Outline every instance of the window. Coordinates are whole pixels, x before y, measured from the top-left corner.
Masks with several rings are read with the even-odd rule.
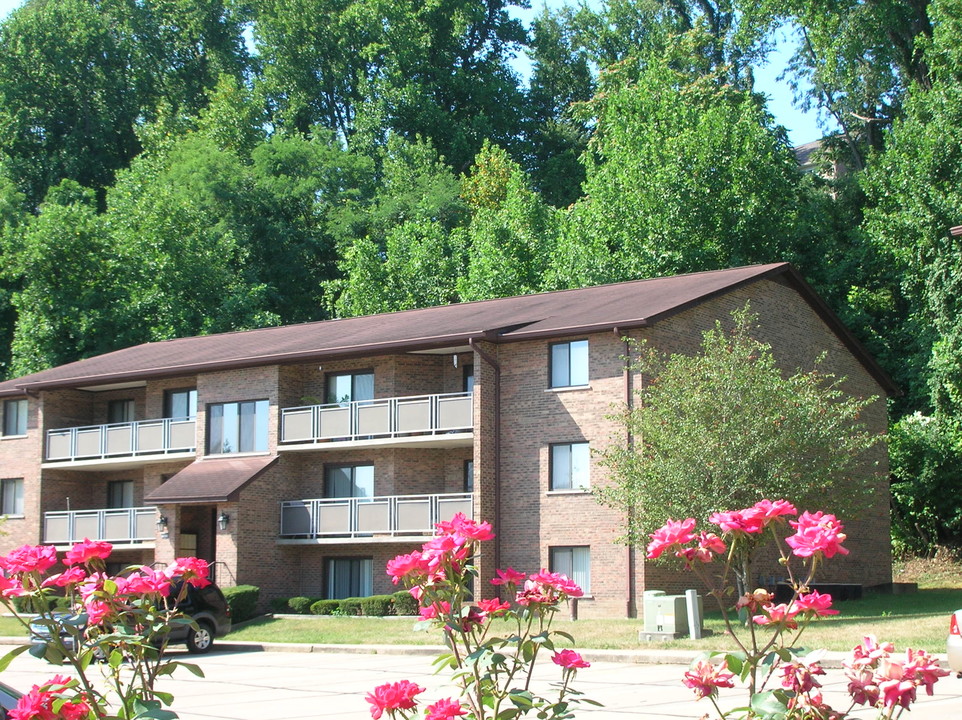
[[[267,450],[269,404],[268,400],[214,404],[209,405],[208,436],[209,440],[208,449],[209,454],[221,454],[245,452],[262,452]]]
[[[165,406],[164,410],[166,418],[187,419],[195,419],[197,411],[197,393],[196,389],[181,389],[165,391]]]
[[[550,548],[549,566],[551,571],[563,574],[575,582],[583,591],[585,595],[590,595],[590,546],[574,546],[572,547],[556,547]]]
[[[466,493],[473,493],[474,489],[474,465],[473,460],[466,460],[464,464],[464,468],[463,491]]]
[[[332,558],[327,560],[327,599],[341,599],[351,597],[366,597],[373,594],[373,558]]]
[[[135,417],[135,402],[131,399],[121,399],[119,400],[112,400],[108,402],[108,423],[112,424],[117,423],[126,423],[133,422]]]
[[[374,396],[374,376],[372,372],[362,372],[358,373],[332,373],[327,375],[327,384],[326,403],[333,403],[344,404],[354,401],[372,400]]]
[[[550,490],[586,490],[590,487],[589,474],[590,458],[589,445],[586,441],[577,443],[557,444],[550,445]]]
[[[27,427],[27,399],[20,400],[8,400],[4,402],[4,418],[3,435],[10,436],[26,435]]]
[[[581,386],[588,386],[588,340],[579,340],[568,342],[550,344],[550,388]]]
[[[463,369],[463,392],[473,392],[474,386],[474,368],[473,363],[469,365],[465,365]]]
[[[4,479],[0,480],[0,514],[8,516],[22,516],[24,512],[23,478],[16,478],[14,479]]]
[[[133,496],[134,484],[132,480],[108,481],[107,492],[107,507],[112,509],[129,508],[134,507],[134,501]]]
[[[361,498],[374,497],[374,465],[325,466],[324,493],[324,498]]]

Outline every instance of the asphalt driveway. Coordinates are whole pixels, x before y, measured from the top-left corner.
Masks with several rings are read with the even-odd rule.
[[[433,675],[432,656],[362,652],[297,652],[217,650],[205,656],[192,656],[176,648],[170,654],[189,662],[197,662],[207,675],[202,680],[183,670],[162,681],[161,688],[175,695],[174,710],[185,720],[293,720],[322,718],[364,720],[370,717],[364,697],[374,686],[406,678],[429,689],[422,697],[429,702],[453,694],[444,675]],[[600,653],[590,668],[579,671],[577,688],[606,707],[597,709],[586,706],[576,716],[600,720],[639,718],[643,720],[698,719],[713,709],[706,701],[695,703],[691,692],[681,684],[684,665],[647,665],[612,661]],[[934,698],[923,697],[911,712],[911,720],[939,720],[962,717],[962,681],[951,675],[937,684]],[[24,653],[0,676],[6,683],[24,690],[49,678],[57,669]],[[841,705],[845,684],[840,672],[832,669],[824,683],[827,697]],[[559,668],[546,661],[536,669],[536,682],[544,686],[559,679]],[[732,707],[742,696],[731,696],[727,706]],[[875,717],[871,712],[860,712],[857,717]]]

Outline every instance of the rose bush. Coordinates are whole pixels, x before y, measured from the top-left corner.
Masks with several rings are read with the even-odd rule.
[[[55,675],[46,685],[34,686],[8,715],[13,720],[86,720],[151,718],[161,720],[178,717],[169,707],[173,697],[155,688],[156,679],[183,666],[198,676],[204,675],[198,666],[167,659],[164,655],[167,635],[175,625],[190,624],[192,620],[175,609],[191,585],[199,587],[209,584],[207,563],[197,558],[179,558],[162,571],[146,566],[128,568],[122,575],[111,577],[104,571],[113,547],[109,543],[85,540],[64,553],[62,572],[48,574],[58,563],[57,550],[51,546],[22,546],[0,558],[0,601],[28,631],[31,623],[47,627],[49,640],[28,646],[19,646],[0,660],[0,671],[25,650],[58,666],[68,662],[73,676]],[[53,612],[50,600],[55,593],[65,595],[72,610],[66,614]],[[93,676],[92,667],[101,667],[100,679]],[[13,599],[25,610],[18,611]]]
[[[865,638],[844,664],[849,683],[850,706],[842,712],[829,706],[821,695],[819,677],[826,673],[820,664],[824,651],[803,654],[795,646],[809,622],[839,612],[831,607],[832,597],[809,588],[821,563],[838,555],[846,555],[844,527],[834,515],[821,512],[798,514],[796,508],[785,500],[763,500],[749,508],[712,514],[708,521],[722,530],[720,536],[712,532],[696,532],[696,520],[670,521],[651,535],[647,556],[653,560],[669,552],[684,562],[685,567],[697,573],[719,604],[730,636],[739,647],[738,652],[705,654],[696,659],[682,681],[700,699],[709,698],[719,716],[787,720],[842,720],[857,706],[877,708],[880,717],[892,720],[915,701],[919,687],[931,696],[935,681],[948,674],[927,652],[909,650],[903,658],[896,658],[891,643],[878,643],[873,636]],[[774,543],[793,594],[789,601],[775,604],[774,597],[765,587],[749,591],[743,583],[752,576],[754,555],[764,543]],[[736,678],[747,685],[749,706],[724,712],[718,704],[719,688],[734,688]],[[746,618],[747,632],[739,634],[735,629],[738,614]],[[741,580],[742,594],[734,598],[735,575]]]
[[[572,642],[571,636],[551,629],[552,620],[563,601],[582,596],[582,591],[569,577],[543,569],[529,575],[511,568],[499,569],[489,583],[500,588],[503,598],[473,599],[472,587],[479,573],[471,560],[479,556],[482,543],[494,537],[489,523],[472,521],[459,513],[451,521],[437,524],[437,535],[422,546],[421,551],[398,556],[387,564],[387,571],[396,585],[403,582],[420,606],[419,629],[440,629],[450,650],[435,662],[441,668],[451,668],[459,697],[442,699],[424,708],[426,720],[446,720],[463,717],[473,720],[510,720],[534,711],[539,718],[571,718],[573,706],[582,701],[597,705],[570,686],[578,670],[590,666],[576,651],[555,647],[558,636]],[[419,711],[415,697],[425,690],[407,681],[378,686],[367,697],[374,720],[386,714],[393,719],[414,717]],[[554,686],[551,699],[534,691],[531,682],[535,661],[542,650],[553,653],[552,661],[561,668],[561,681]]]

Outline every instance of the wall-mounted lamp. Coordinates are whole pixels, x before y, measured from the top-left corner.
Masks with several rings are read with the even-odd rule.
[[[168,527],[168,520],[167,516],[160,514],[157,519],[156,524],[157,529],[163,532],[167,531]]]
[[[226,530],[228,526],[230,520],[230,516],[225,512],[221,512],[217,519],[217,525],[220,530]]]
[[[452,355],[453,366],[454,368],[458,368],[459,360],[458,361],[458,357],[457,353]]]

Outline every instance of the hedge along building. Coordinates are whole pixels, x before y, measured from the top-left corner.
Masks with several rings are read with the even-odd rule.
[[[759,335],[787,371],[808,366],[825,351],[824,369],[847,378],[844,389],[855,396],[882,396],[862,416],[871,432],[886,431],[885,397],[893,384],[791,266],[772,264],[361,317],[144,344],[0,383],[4,417],[0,454],[4,547],[42,542],[64,547],[84,537],[110,540],[118,563],[164,564],[185,553],[210,560],[219,583],[260,585],[263,600],[284,596],[347,597],[394,591],[383,569],[387,559],[420,546],[436,523],[460,512],[492,522],[498,538],[479,560],[483,579],[497,567],[550,568],[571,574],[586,590],[581,616],[634,616],[646,587],[671,588],[674,576],[644,561],[643,552],[618,544],[622,518],[596,502],[590,489],[607,481],[592,452],[627,439],[611,413],[628,401],[641,380],[625,368],[626,338],[645,339],[664,352],[698,352],[702,333],[749,301],[760,323]],[[881,465],[873,503],[848,524],[851,556],[831,565],[832,579],[872,586],[890,582],[889,502],[883,446],[871,460]]]

